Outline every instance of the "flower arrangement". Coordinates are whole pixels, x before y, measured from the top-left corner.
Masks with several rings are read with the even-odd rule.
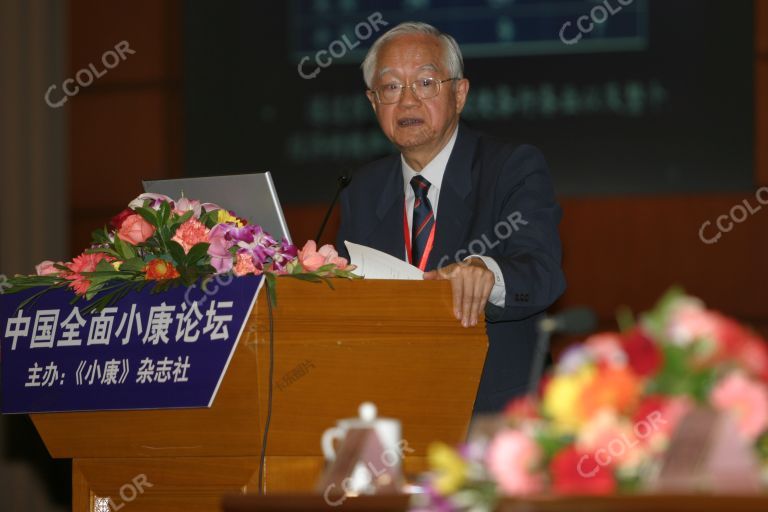
[[[443,444],[431,445],[428,454],[432,470],[427,477],[431,509],[454,510],[491,508],[499,495],[566,494],[606,494],[639,489],[647,475],[658,466],[681,419],[695,407],[705,407],[731,414],[744,441],[753,447],[763,470],[763,482],[768,480],[768,346],[763,339],[734,320],[712,310],[678,290],[670,290],[652,311],[631,322],[621,333],[599,333],[565,351],[551,373],[541,381],[539,396],[515,399],[503,414],[502,426],[488,439],[474,440],[456,450]]]
[[[7,294],[35,287],[45,287],[28,301],[53,288],[69,287],[76,295],[76,300],[81,297],[92,302],[84,309],[100,309],[114,303],[131,290],[140,289],[151,283],[158,292],[174,286],[190,285],[201,279],[209,279],[218,274],[231,273],[237,276],[265,274],[271,299],[275,301],[274,278],[280,274],[311,281],[327,281],[331,277],[358,278],[351,272],[355,269],[328,244],[318,250],[315,241],[308,241],[301,250],[284,240],[278,242],[258,225],[251,224],[220,206],[186,198],[175,200],[160,194],[144,193],[129,203],[127,208],[111,219],[109,226],[92,232],[92,246],[69,262],[45,261],[36,266],[36,275],[12,277],[8,282],[11,286]]]

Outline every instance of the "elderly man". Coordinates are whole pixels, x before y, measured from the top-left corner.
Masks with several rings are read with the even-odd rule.
[[[544,158],[536,148],[526,145],[516,146],[476,133],[458,121],[469,91],[469,81],[463,77],[463,58],[455,39],[424,23],[408,22],[389,30],[372,45],[362,65],[368,98],[384,133],[402,154],[375,161],[359,170],[341,197],[342,220],[336,245],[344,252],[344,240],[370,246],[405,260],[425,271],[424,279],[449,279],[452,287],[454,316],[464,326],[476,325],[483,310],[490,344],[475,405],[475,412],[497,411],[512,398],[526,392],[535,346],[537,317],[563,293],[566,284],[561,269],[561,248],[557,228],[561,215]]]

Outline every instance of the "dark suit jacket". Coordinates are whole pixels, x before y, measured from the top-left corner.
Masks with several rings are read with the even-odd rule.
[[[458,135],[447,165],[440,191],[434,248],[428,260],[427,271],[458,261],[471,253],[491,256],[499,265],[504,277],[506,296],[504,308],[488,304],[486,311],[486,326],[489,339],[489,347],[475,404],[475,413],[501,410],[511,398],[526,392],[535,344],[537,319],[565,290],[565,280],[561,268],[561,247],[558,231],[561,210],[556,201],[546,162],[538,149],[528,145],[515,146],[493,138],[481,135],[460,124]],[[404,259],[403,219],[404,185],[399,155],[392,155],[366,165],[355,173],[350,184],[341,194],[341,224],[337,238],[337,249],[347,257],[344,239],[371,247]]]

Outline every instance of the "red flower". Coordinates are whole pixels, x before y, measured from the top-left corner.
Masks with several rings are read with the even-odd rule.
[[[749,339],[753,337],[751,332],[734,320],[718,313],[714,313],[715,317],[717,321],[714,336],[719,344],[718,357],[723,358],[732,357],[739,354],[745,343]]]
[[[636,328],[626,334],[622,338],[622,346],[627,355],[629,365],[636,374],[641,377],[653,375],[658,371],[662,364],[662,353],[656,344],[650,339],[641,330]]]
[[[116,259],[104,253],[84,253],[72,259],[74,260],[64,265],[69,269],[69,273],[62,273],[63,277],[70,281],[69,286],[79,295],[85,295],[90,287],[90,281],[81,273],[94,272],[99,262],[105,260],[110,262]]]
[[[604,495],[614,493],[617,487],[617,483],[613,473],[613,468],[609,465],[602,465],[590,454],[579,452],[574,445],[570,445],[555,455],[550,464],[550,470],[552,478],[553,490],[558,494]]]
[[[740,362],[748,371],[760,378],[764,381],[768,382],[768,344],[763,340],[757,336],[753,336],[745,342],[738,356]]]
[[[118,230],[122,227],[122,225],[126,218],[135,213],[133,210],[127,208],[122,211],[113,217],[110,221],[110,226]]]
[[[523,395],[525,396],[517,397],[508,403],[504,411],[504,416],[513,420],[537,419],[539,416],[536,401],[529,395]]]
[[[152,260],[145,266],[146,280],[163,280],[172,279],[180,277],[179,273],[172,263],[161,258],[157,258]]]
[[[632,419],[634,424],[652,415],[657,415],[662,413],[668,400],[666,396],[655,394],[645,396],[638,405],[633,415]]]

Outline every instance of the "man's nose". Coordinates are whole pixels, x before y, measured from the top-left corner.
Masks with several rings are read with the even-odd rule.
[[[412,86],[408,86],[403,88],[399,103],[402,106],[410,106],[419,104],[421,101],[421,99],[417,97]]]

